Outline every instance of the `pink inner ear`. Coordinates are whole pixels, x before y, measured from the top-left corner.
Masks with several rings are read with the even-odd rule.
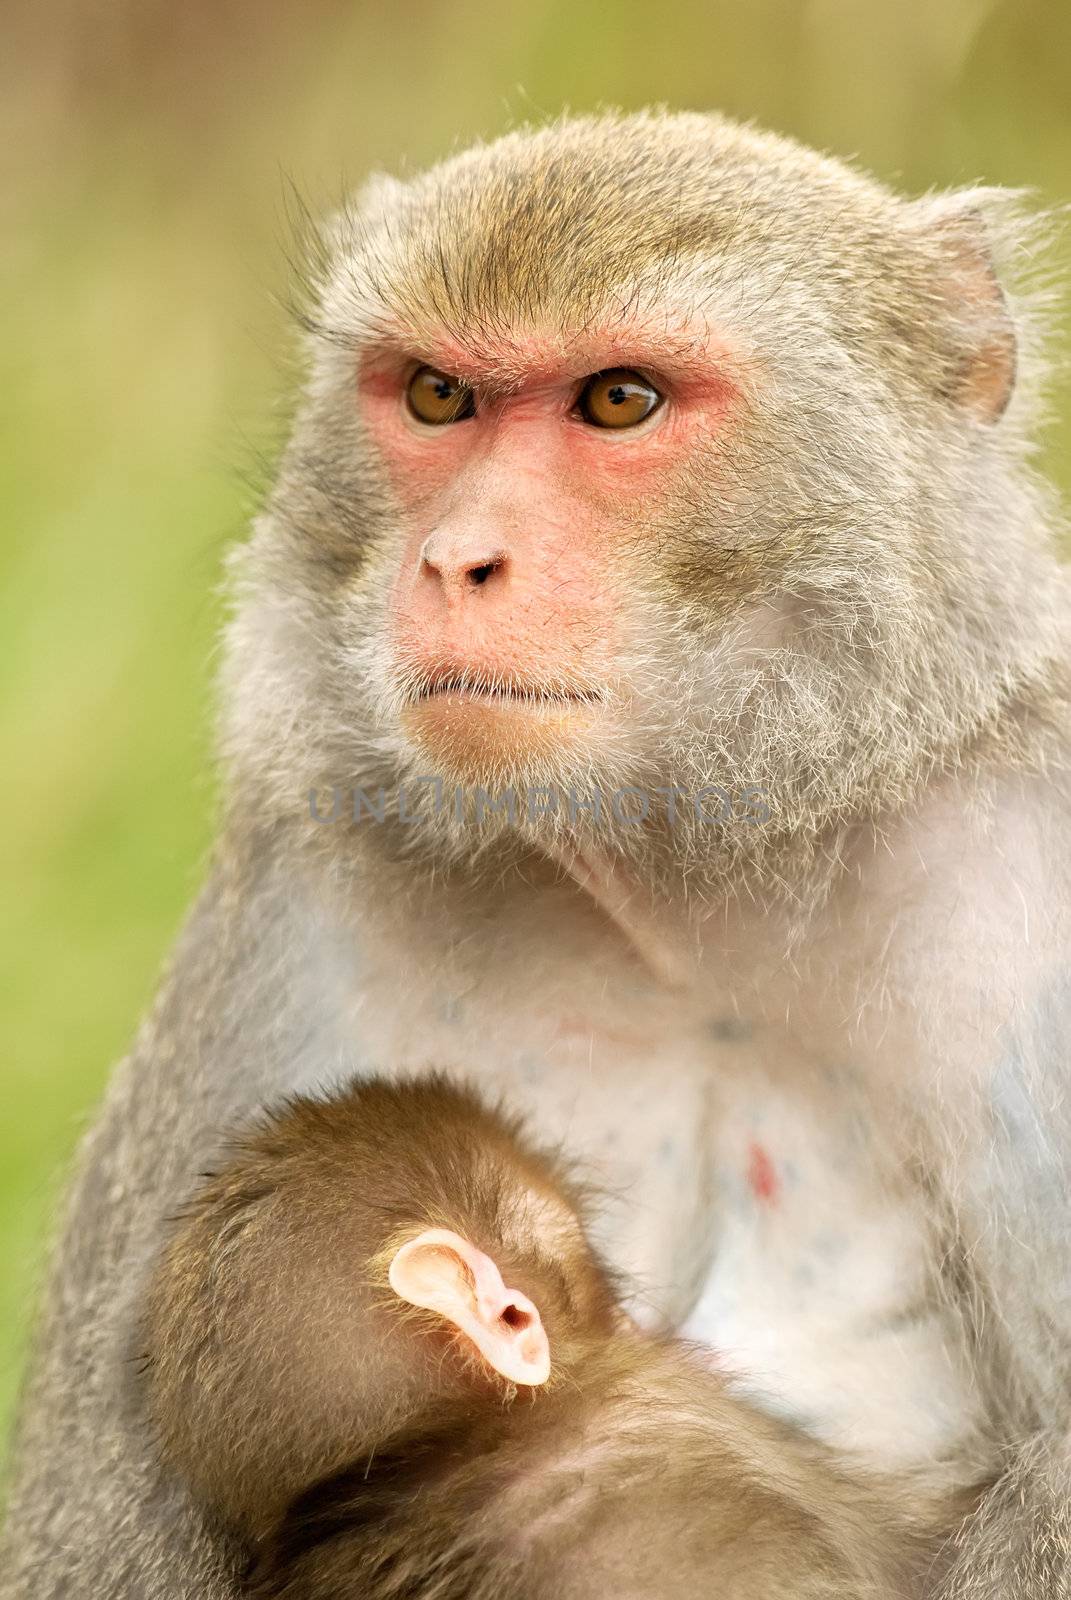
[[[405,1302],[436,1312],[454,1325],[502,1377],[519,1384],[537,1387],[548,1380],[551,1366],[549,1344],[537,1306],[521,1292],[507,1288],[494,1261],[457,1233],[444,1229],[429,1229],[399,1248],[389,1267],[389,1280],[393,1289]]]
[[[946,290],[966,311],[974,333],[969,333],[963,372],[955,394],[959,403],[983,422],[994,422],[1004,413],[1014,388],[1017,370],[1017,343],[1015,325],[992,260],[984,215],[974,206],[943,217],[937,230],[949,253],[952,275]]]
[[[1014,339],[1009,334],[1001,336],[994,335],[985,348],[976,355],[962,381],[959,396],[962,403],[983,421],[997,421],[1007,407],[1012,392],[1016,370],[1016,352]]]

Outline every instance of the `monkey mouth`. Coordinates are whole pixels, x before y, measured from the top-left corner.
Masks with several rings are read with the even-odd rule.
[[[428,673],[413,687],[401,720],[412,738],[447,771],[482,782],[500,778],[508,782],[531,762],[555,759],[564,748],[593,731],[605,697],[598,691],[559,680],[537,682],[511,675],[445,669]]]
[[[445,671],[428,676],[412,693],[411,703],[415,706],[446,699],[462,704],[531,712],[544,710],[552,713],[597,706],[604,697],[598,690],[559,683],[533,683],[509,676],[494,676],[471,672]]]

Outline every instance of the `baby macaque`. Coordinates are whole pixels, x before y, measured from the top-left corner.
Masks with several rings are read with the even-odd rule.
[[[825,1448],[751,1408],[720,1375],[710,1354],[639,1331],[621,1307],[615,1284],[587,1241],[582,1196],[556,1157],[523,1141],[518,1126],[446,1078],[431,1075],[400,1083],[368,1078],[326,1098],[294,1098],[237,1139],[227,1163],[203,1184],[166,1247],[151,1284],[147,1317],[150,1402],[163,1453],[203,1505],[250,1549],[249,1592],[266,1600],[566,1600],[593,1595],[732,1600],[881,1600],[922,1594],[961,1506],[938,1504],[919,1489],[849,1476]]]

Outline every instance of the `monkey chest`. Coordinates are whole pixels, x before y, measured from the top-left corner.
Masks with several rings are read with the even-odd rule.
[[[748,1031],[725,996],[704,995],[696,1008],[647,997],[631,972],[589,961],[582,944],[556,959],[561,935],[524,948],[524,960],[506,944],[486,967],[451,973],[443,956],[423,972],[411,966],[405,1007],[386,979],[365,989],[357,1025],[367,1060],[408,1071],[434,1062],[453,1069],[525,1115],[533,1135],[564,1149],[594,1188],[597,1244],[634,1287],[632,1310],[649,1325],[677,1328],[707,1346],[760,1404],[886,1469],[921,1464],[958,1452],[979,1412],[960,1331],[937,1291],[936,1254],[920,1196],[890,1169],[888,1115],[867,1101],[854,1074],[794,1054],[789,1041]]]
[[[923,1198],[883,1162],[882,1130],[841,1073],[829,1072],[824,1081],[788,1090],[756,1074],[743,1086],[723,1085],[712,1131],[712,1197],[709,1265],[683,1333],[715,1349],[721,1363],[760,1404],[842,1449],[857,1453],[875,1466],[895,1469],[929,1464],[960,1452],[981,1416],[961,1333],[936,1284],[937,1256]]]

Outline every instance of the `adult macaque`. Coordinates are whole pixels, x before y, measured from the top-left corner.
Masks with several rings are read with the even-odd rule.
[[[248,1588],[264,1600],[378,1600],[392,1595],[537,1600],[575,1593],[754,1600],[913,1596],[942,1553],[940,1534],[954,1526],[956,1506],[844,1474],[828,1449],[749,1408],[698,1355],[636,1330],[617,1307],[613,1285],[586,1242],[575,1191],[557,1161],[524,1146],[516,1129],[465,1090],[434,1077],[394,1085],[374,1078],[329,1097],[297,1097],[249,1131],[189,1204],[151,1282],[147,1326],[149,1409],[164,1452],[210,1514],[218,1515],[252,1552]]]
[[[409,184],[379,181],[332,228],[308,316],[311,377],[276,489],[239,564],[225,675],[228,816],[216,863],[155,1008],[83,1154],[23,1412],[0,1595],[232,1599],[237,1558],[157,1460],[133,1365],[139,1300],[164,1224],[234,1116],[363,1062],[461,1064],[615,1188],[595,1246],[643,1289],[633,1313],[716,1347],[770,1405],[866,1467],[955,1486],[999,1476],[965,1533],[943,1600],[1050,1600],[1071,1593],[1071,1193],[1068,678],[1071,596],[1052,547],[1058,513],[1031,465],[1041,362],[1031,304],[1010,285],[1027,236],[1013,201],[984,190],[909,202],[836,162],[710,116],[573,120],[462,155]],[[321,802],[357,789],[356,822]],[[710,820],[711,786],[731,798],[729,821]]]

